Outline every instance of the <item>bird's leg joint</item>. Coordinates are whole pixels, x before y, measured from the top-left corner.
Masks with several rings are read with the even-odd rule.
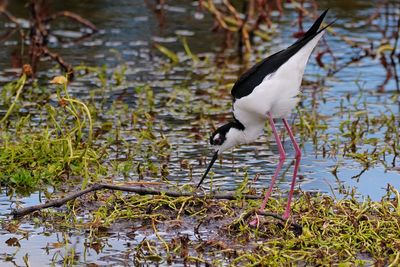
[[[295,159],[298,160],[300,160],[302,156],[302,153],[300,149],[296,149],[295,155]]]

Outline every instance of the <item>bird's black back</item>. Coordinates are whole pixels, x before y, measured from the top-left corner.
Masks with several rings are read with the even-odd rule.
[[[287,61],[295,54],[318,34],[326,28],[327,26],[319,31],[318,30],[328,10],[325,10],[320,16],[314,23],[311,28],[307,31],[303,37],[287,48],[274,54],[267,58],[261,61],[255,65],[250,69],[243,74],[236,82],[232,88],[231,93],[234,99],[239,99],[248,95],[251,94],[255,87],[257,87],[263,80],[266,76],[276,71],[282,65]]]

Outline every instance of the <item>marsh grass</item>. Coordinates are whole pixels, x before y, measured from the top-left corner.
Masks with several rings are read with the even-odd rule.
[[[1,172],[0,182],[19,189],[34,190],[49,184],[55,184],[76,175],[84,177],[83,184],[88,183],[90,173],[96,174],[104,168],[98,163],[98,156],[91,146],[93,130],[90,111],[83,102],[69,98],[68,93],[64,87],[65,98],[58,94],[58,102],[54,105],[47,103],[41,106],[37,105],[39,115],[34,122],[30,115],[14,116],[12,120],[7,120],[18,100],[19,90],[16,97],[2,120],[2,145],[0,150]],[[96,168],[96,172],[89,171],[89,167]]]
[[[243,217],[248,211],[259,206],[260,201],[240,199],[229,201],[219,201],[192,197],[142,196],[119,193],[99,192],[82,200],[76,200],[61,211],[53,210],[44,211],[38,218],[39,224],[44,223],[51,227],[69,228],[87,232],[86,238],[87,248],[100,249],[107,243],[103,237],[106,232],[116,232],[131,237],[131,257],[137,264],[176,263],[197,264],[247,266],[260,265],[264,266],[288,264],[311,265],[367,266],[373,264],[380,266],[395,266],[399,263],[400,229],[399,221],[400,217],[399,192],[389,185],[386,196],[376,202],[366,198],[360,201],[353,191],[339,199],[320,194],[310,194],[306,192],[299,192],[293,204],[293,219],[303,227],[301,233],[294,231],[290,225],[269,217],[260,217],[260,225],[256,228],[249,226],[250,217],[246,222]],[[267,210],[279,214],[283,213],[285,198],[274,198],[268,203]],[[83,221],[75,216],[85,210],[91,211]],[[192,232],[196,239],[183,233]]]
[[[0,183],[21,192],[29,193],[49,186],[71,181],[72,185],[79,181],[83,189],[88,183],[96,181],[105,176],[115,174],[126,176],[136,174],[140,177],[148,173],[158,176],[161,172],[164,176],[168,175],[168,170],[165,166],[165,159],[169,157],[171,147],[163,132],[156,133],[153,126],[155,114],[153,110],[155,105],[153,89],[148,86],[142,86],[135,88],[135,92],[138,97],[135,109],[131,110],[124,104],[119,101],[110,103],[104,102],[97,103],[95,98],[85,102],[69,95],[67,84],[51,85],[45,97],[31,92],[40,91],[34,83],[20,99],[22,88],[27,78],[23,75],[18,82],[5,85],[3,92],[9,94],[5,99],[4,104],[8,106],[7,113],[2,117],[1,134],[2,138],[0,150]],[[105,80],[104,68],[91,68],[90,70],[104,86],[103,90],[107,90],[109,82]],[[111,76],[112,81],[121,82],[121,70],[116,70]],[[32,103],[34,114],[21,112],[27,103]],[[142,159],[140,163],[134,162],[135,156]],[[37,99],[48,99],[41,103],[36,102]],[[16,97],[12,99],[11,94],[16,91]],[[154,159],[158,159],[160,163],[156,163]],[[102,114],[102,109],[107,111]]]

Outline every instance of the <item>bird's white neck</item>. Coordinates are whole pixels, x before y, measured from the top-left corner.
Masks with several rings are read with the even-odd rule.
[[[250,143],[254,141],[263,133],[264,123],[259,123],[261,124],[256,124],[251,127],[247,127],[243,130],[242,130],[235,128],[230,128],[226,135],[226,139],[224,143],[218,148],[218,154],[220,154],[224,151],[226,150],[234,147],[241,144],[246,144]]]

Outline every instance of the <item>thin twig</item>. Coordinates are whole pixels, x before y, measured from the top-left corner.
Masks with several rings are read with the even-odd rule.
[[[5,10],[0,10],[0,14],[1,14],[9,20],[17,25],[17,27],[20,27],[20,24],[17,18],[18,17],[13,16],[9,11]]]
[[[89,20],[85,19],[77,14],[69,11],[61,11],[43,19],[42,22],[47,23],[59,17],[66,17],[76,21],[77,22],[86,26],[93,30],[95,32],[99,31],[98,30],[96,26],[92,23]]]
[[[0,43],[7,39],[13,34],[15,33],[16,29],[11,29],[9,30],[0,36]]]
[[[36,211],[51,207],[59,207],[65,204],[70,201],[75,199],[83,195],[91,192],[100,190],[105,189],[135,193],[141,195],[162,195],[172,197],[193,196],[201,198],[216,199],[220,199],[233,200],[238,198],[237,193],[213,194],[197,193],[162,190],[151,189],[142,187],[136,187],[117,185],[112,184],[98,183],[100,184],[95,184],[88,188],[84,190],[72,193],[63,198],[51,200],[45,203],[31,206],[19,209],[12,211],[11,215],[15,217],[21,217]],[[262,196],[250,195],[244,195],[245,198],[250,199],[260,199]]]
[[[51,51],[46,47],[44,46],[42,46],[41,49],[44,55],[46,55],[50,57],[50,58],[58,63],[59,63],[59,65],[63,67],[66,73],[71,74],[73,73],[73,69],[71,65],[65,62],[62,57],[58,55],[58,54]]]

